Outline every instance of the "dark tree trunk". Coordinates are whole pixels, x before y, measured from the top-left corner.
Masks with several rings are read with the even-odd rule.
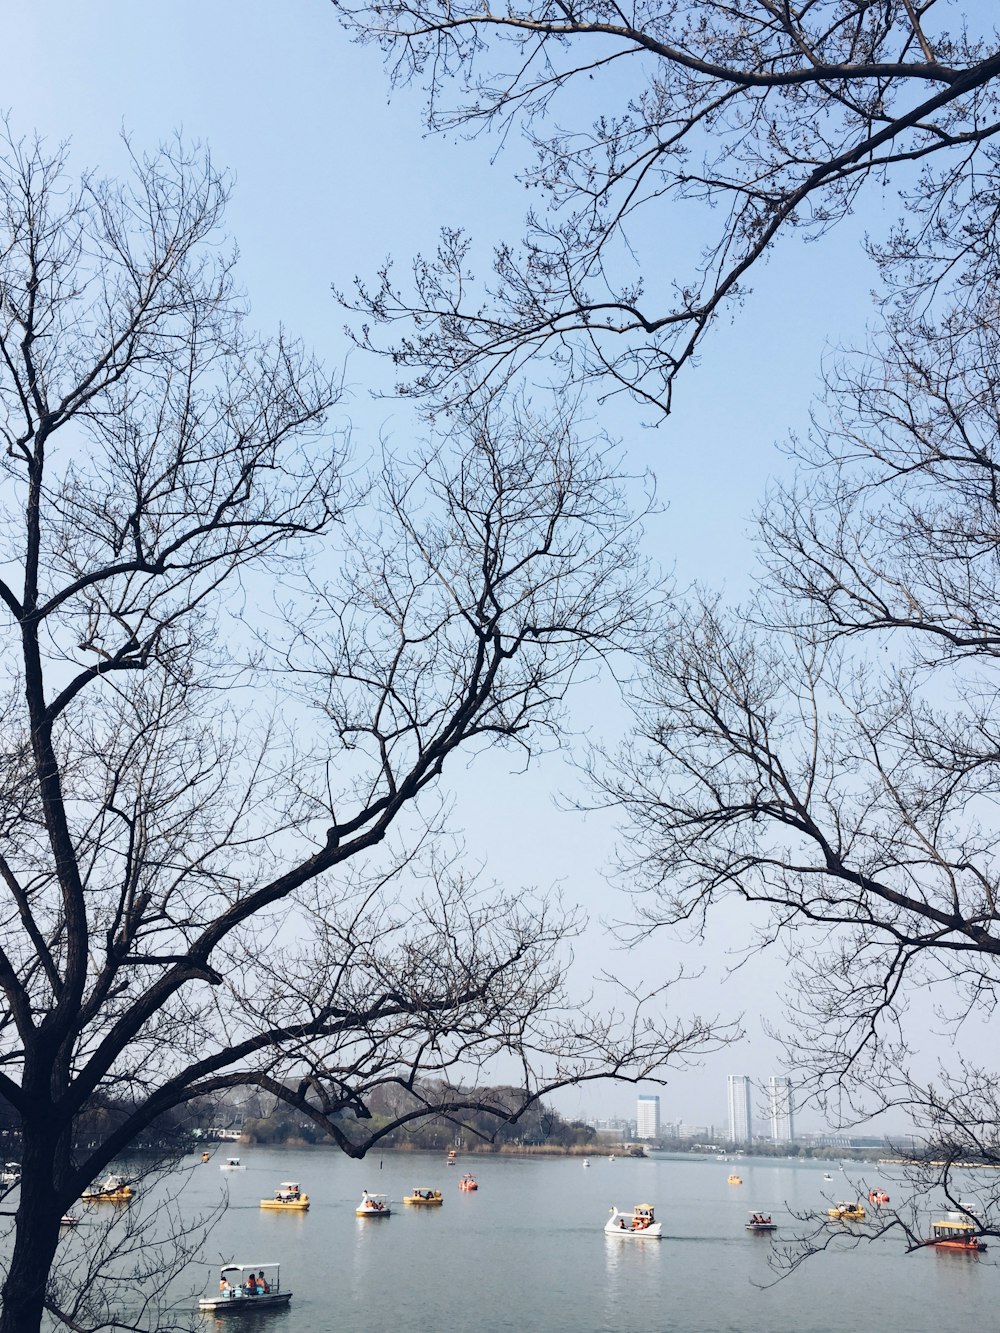
[[[23,1135],[22,1176],[13,1252],[7,1277],[0,1295],[0,1333],[37,1333],[41,1326],[47,1279],[59,1239],[60,1218],[63,1211],[56,1191],[55,1172],[57,1137],[50,1128],[37,1127],[33,1130],[26,1125]]]

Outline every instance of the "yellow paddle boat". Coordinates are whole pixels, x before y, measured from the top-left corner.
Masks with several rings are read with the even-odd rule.
[[[90,1203],[105,1202],[119,1204],[129,1202],[134,1196],[134,1192],[131,1186],[123,1176],[111,1174],[99,1185],[95,1185],[81,1195],[82,1201]]]
[[[441,1206],[443,1202],[443,1197],[440,1190],[422,1187],[414,1189],[411,1195],[404,1196],[403,1200],[404,1204],[418,1206]]]
[[[937,1248],[968,1253],[978,1253],[986,1250],[986,1243],[980,1240],[974,1224],[961,1214],[952,1213],[946,1218],[932,1223],[932,1236],[927,1243]]]
[[[866,1215],[863,1206],[856,1202],[841,1202],[827,1210],[827,1214],[830,1218],[840,1221],[863,1221]]]
[[[271,1199],[260,1199],[260,1207],[266,1209],[303,1212],[308,1210],[310,1205],[309,1196],[302,1191],[299,1182],[287,1181],[281,1183]]]

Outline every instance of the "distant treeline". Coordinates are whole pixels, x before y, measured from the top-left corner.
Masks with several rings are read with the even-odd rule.
[[[218,1097],[200,1099],[160,1117],[133,1149],[169,1154],[189,1150],[198,1143],[217,1136],[220,1126],[239,1134],[248,1141],[272,1144],[294,1141],[319,1144],[330,1140],[307,1116],[297,1113],[275,1098],[256,1094],[237,1102]],[[567,1148],[584,1147],[596,1141],[595,1129],[578,1121],[568,1122],[544,1104],[535,1104],[514,1121],[484,1112],[466,1111],[455,1117],[436,1115],[415,1119],[405,1127],[386,1134],[379,1144],[387,1148],[442,1149],[461,1143],[464,1148],[519,1145]],[[131,1102],[103,1098],[94,1100],[76,1120],[73,1139],[82,1150],[107,1135],[132,1112]],[[390,1086],[373,1093],[366,1102],[365,1131],[390,1122],[440,1093],[435,1087],[416,1091]],[[21,1137],[16,1112],[0,1097],[0,1141],[6,1141],[15,1155]],[[479,1100],[499,1108],[509,1104],[512,1113],[524,1097],[519,1090],[502,1086],[479,1089]],[[344,1111],[338,1120],[348,1138],[357,1114]]]
[[[568,1148],[592,1144],[596,1138],[596,1129],[579,1121],[567,1121],[543,1104],[535,1104],[513,1122],[485,1112],[465,1111],[454,1117],[435,1115],[419,1118],[387,1134],[378,1142],[385,1148],[435,1149],[442,1150],[461,1142],[464,1148],[518,1145],[545,1145]],[[242,1125],[244,1137],[258,1143],[279,1143],[297,1140],[318,1144],[326,1139],[308,1119],[294,1114],[278,1103],[266,1114],[245,1116]],[[364,1123],[367,1133],[420,1106],[432,1090],[437,1097],[439,1089],[411,1092],[406,1088],[389,1087],[375,1091],[366,1103],[370,1118]],[[501,1107],[506,1104],[515,1109],[524,1097],[518,1089],[500,1086],[479,1090],[482,1101]],[[352,1114],[342,1115],[340,1123],[349,1138]]]
[[[756,1157],[826,1161],[844,1161],[865,1162],[879,1160],[896,1153],[898,1149],[886,1144],[879,1146],[847,1146],[843,1145],[758,1142],[751,1145],[719,1145],[718,1150],[730,1156],[740,1154]],[[663,1151],[704,1155],[710,1151],[704,1144],[690,1140],[661,1140],[656,1147]]]

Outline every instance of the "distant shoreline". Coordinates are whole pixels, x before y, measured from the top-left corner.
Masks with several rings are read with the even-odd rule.
[[[474,1156],[496,1156],[500,1155],[558,1157],[642,1159],[648,1155],[645,1149],[637,1152],[630,1146],[608,1146],[590,1147],[551,1145],[499,1144],[472,1144],[454,1149],[457,1157]],[[325,1150],[338,1147],[333,1141],[316,1143],[301,1139],[291,1138],[277,1142],[265,1142],[242,1136],[238,1141],[239,1148],[263,1147]],[[387,1151],[438,1156],[447,1156],[448,1148],[403,1144],[375,1144],[370,1152]],[[224,1146],[233,1149],[233,1140],[208,1142],[201,1140],[192,1152],[213,1151]]]

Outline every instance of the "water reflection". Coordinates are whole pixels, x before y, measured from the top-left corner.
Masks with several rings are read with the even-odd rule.
[[[609,1277],[614,1278],[621,1274],[629,1276],[639,1272],[654,1271],[663,1261],[663,1247],[668,1242],[651,1238],[646,1240],[622,1239],[605,1233],[605,1268]]]
[[[260,1310],[251,1314],[240,1311],[228,1313],[223,1316],[213,1313],[203,1313],[202,1319],[204,1329],[213,1333],[228,1333],[232,1330],[241,1330],[253,1328],[263,1328],[277,1330],[285,1328],[292,1314],[292,1306],[285,1306]]]

